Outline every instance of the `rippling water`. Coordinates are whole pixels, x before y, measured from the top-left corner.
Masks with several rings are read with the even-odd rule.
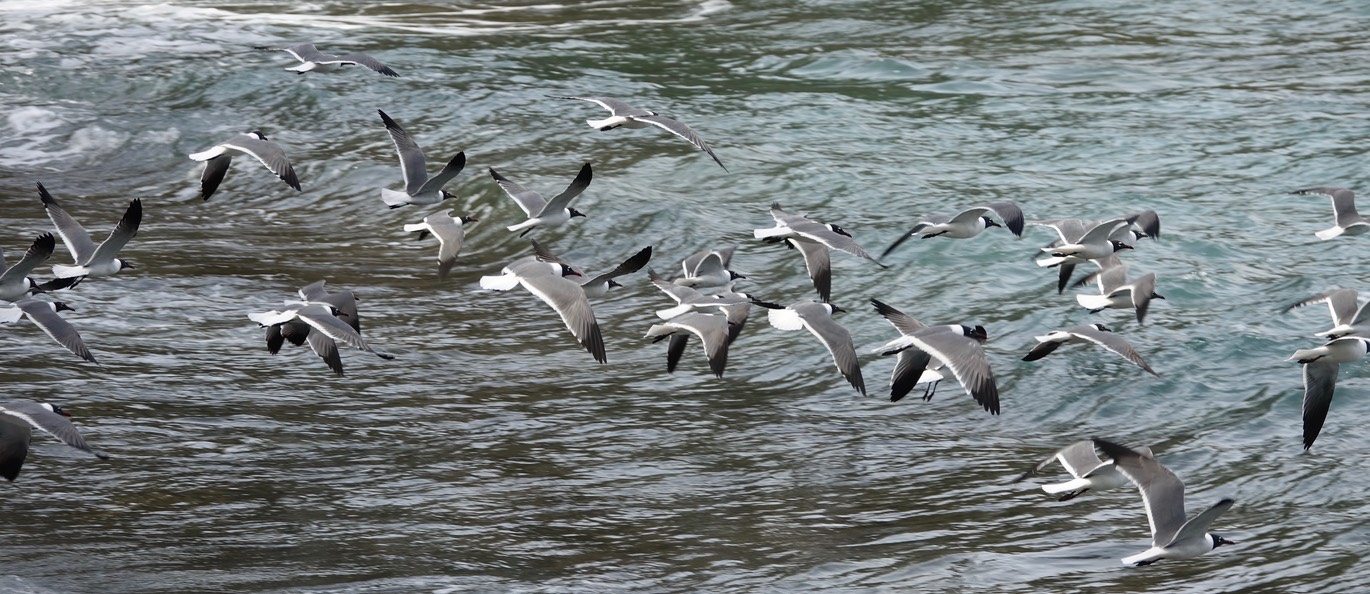
[[[143,228],[124,253],[138,268],[62,295],[103,368],[73,358],[26,322],[4,329],[2,379],[12,396],[63,402],[89,440],[115,456],[102,462],[42,437],[19,480],[2,489],[0,592],[884,591],[1129,592],[1223,591],[1362,592],[1370,588],[1365,424],[1370,421],[1363,367],[1347,365],[1328,423],[1312,451],[1300,448],[1300,371],[1284,358],[1328,323],[1321,307],[1279,316],[1284,304],[1337,285],[1364,289],[1363,239],[1316,240],[1332,218],[1326,199],[1286,194],[1307,185],[1366,187],[1361,133],[1369,112],[1365,8],[1337,3],[1101,2],[701,2],[533,4],[9,2],[0,3],[0,246],[14,257],[48,226],[32,184],[40,180],[99,237],[135,196],[145,201]],[[538,191],[557,192],[587,160],[597,176],[577,205],[590,216],[536,236],[593,271],[606,269],[648,244],[662,272],[701,247],[735,244],[747,289],[780,303],[813,296],[797,255],[750,239],[772,201],[845,227],[870,249],[882,249],[918,216],[996,200],[1016,200],[1031,219],[1104,218],[1151,207],[1162,214],[1165,236],[1126,255],[1135,272],[1157,272],[1162,295],[1141,328],[1125,312],[1085,313],[1028,259],[1052,234],[1033,226],[1021,242],[998,229],[969,241],[911,241],[878,267],[838,253],[833,296],[856,340],[872,397],[855,395],[814,339],[754,321],[733,348],[726,378],[712,378],[696,345],[674,376],[664,373],[664,347],[640,339],[664,300],[640,273],[596,306],[611,362],[596,365],[545,306],[525,292],[482,293],[475,282],[528,250],[503,227],[522,219],[484,172],[490,166]],[[1188,483],[1191,509],[1236,498],[1214,529],[1239,543],[1197,559],[1132,570],[1117,563],[1150,543],[1138,495],[1129,488],[1058,503],[1015,475],[1057,447],[1092,434],[1150,446]],[[864,302],[876,296],[926,321],[985,324],[1004,414],[991,418],[951,385],[929,403],[881,398],[892,362],[865,353],[895,334]],[[432,209],[385,210],[377,192],[401,183],[378,107],[399,120],[437,160],[464,149],[469,168],[452,186],[455,212],[479,215],[451,280],[436,281],[433,243],[415,242],[400,229]],[[346,378],[335,378],[304,348],[269,356],[247,312],[269,309],[317,278],[359,293],[366,334],[394,362],[345,351]],[[287,148],[305,188],[298,194],[241,158],[210,202],[197,200],[199,167],[184,156],[256,127]],[[661,130],[595,132],[582,123],[602,110],[545,95],[612,95],[683,119],[710,141],[730,172]],[[1076,346],[1035,364],[1018,361],[1037,333],[1097,319],[1128,335],[1163,377],[1149,377],[1109,354]],[[378,56],[404,76],[394,81],[363,70],[296,77],[289,56],[249,48],[301,41]]]

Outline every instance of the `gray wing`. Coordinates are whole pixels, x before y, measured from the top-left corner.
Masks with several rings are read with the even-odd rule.
[[[440,191],[463,170],[466,162],[464,150],[453,157],[444,167],[439,173],[428,179],[420,186],[416,194],[421,194]]]
[[[652,246],[647,246],[608,272],[599,275],[582,284],[586,285],[590,285],[601,282],[605,282],[618,277],[633,273],[639,270],[649,262],[652,254]]]
[[[1119,226],[1128,225],[1125,219],[1114,219],[1096,225],[1090,229],[1080,239],[1078,243],[1082,244],[1099,243],[1105,243]]]
[[[87,361],[98,364],[76,329],[56,312],[51,303],[29,299],[22,299],[13,304],[22,310],[32,322],[52,338],[71,352]]]
[[[1114,460],[1114,466],[1138,487],[1146,509],[1154,546],[1162,546],[1173,541],[1176,535],[1185,524],[1184,484],[1174,473],[1154,459],[1124,446],[1105,440],[1094,438],[1095,444]]]
[[[530,239],[530,241],[537,259],[544,262],[550,262],[562,264],[570,267],[577,272],[581,272],[579,268],[575,266],[570,262],[562,258],[555,254],[535,239]]]
[[[704,296],[697,290],[691,287],[675,284],[658,275],[654,270],[648,269],[648,275],[652,283],[678,303],[688,303],[701,302],[705,300]]]
[[[37,187],[46,212],[73,258],[76,264],[83,265],[93,256],[97,248],[96,244],[92,241],[88,233],[48,192],[40,182]]]
[[[1322,187],[1294,191],[1293,194],[1316,195],[1330,196],[1338,225],[1343,227],[1357,222],[1361,219],[1354,204],[1354,192],[1344,188]]]
[[[798,303],[791,306],[799,315],[805,327],[824,344],[829,351],[836,366],[853,387],[865,396],[866,390],[850,333],[833,319],[827,308],[817,302]]]
[[[676,120],[658,115],[633,115],[633,119],[646,122],[662,128],[688,141],[696,147],[705,152],[718,164],[727,171],[726,167],[721,162],[709,146],[699,135],[686,125]]]
[[[488,172],[505,193],[511,197],[525,213],[529,218],[534,217],[545,208],[546,203],[541,194],[530,190],[504,177],[491,167]]]
[[[87,444],[75,426],[64,416],[50,410],[36,402],[27,400],[15,400],[0,405],[0,411],[23,420],[32,426],[53,436],[70,446],[93,454],[102,459],[107,459],[108,455],[93,449]]]
[[[1050,340],[1038,342],[1022,359],[1024,361],[1035,361],[1047,356],[1056,350],[1064,343],[1059,341]]]
[[[1225,498],[1185,523],[1165,546],[1170,546],[1186,539],[1203,537],[1216,519],[1235,503],[1233,499]]]
[[[821,243],[803,240],[785,239],[786,243],[798,250],[803,257],[806,268],[820,299],[824,302],[830,301],[831,283],[831,264],[829,251],[827,246]]]
[[[1149,273],[1131,282],[1132,301],[1136,311],[1136,316],[1139,324],[1143,323],[1144,318],[1149,308],[1156,282],[1156,277],[1155,273]]]
[[[335,57],[330,54],[325,54],[319,51],[313,43],[304,43],[283,47],[261,46],[257,46],[257,49],[282,51],[286,51],[301,62],[317,62],[326,61]]]
[[[1304,449],[1309,449],[1318,436],[1327,416],[1333,396],[1336,380],[1339,370],[1339,363],[1317,360],[1303,365],[1303,375],[1305,392],[1302,404],[1303,434]]]
[[[549,305],[558,313],[567,327],[584,347],[598,362],[603,363],[607,361],[604,344],[599,327],[587,297],[579,285],[561,276],[548,274],[533,276],[520,276],[520,281],[525,288]]]
[[[201,176],[201,198],[206,201],[215,193],[225,177],[232,161],[232,156],[228,154],[222,154],[205,161],[205,167]]]
[[[592,169],[590,163],[585,163],[576,177],[566,189],[549,200],[537,214],[532,216],[541,216],[545,214],[558,212],[568,207],[570,202],[581,194],[590,185],[592,178]]]
[[[241,134],[219,145],[251,155],[291,187],[301,192],[300,183],[283,149],[273,142],[265,140],[261,140],[245,134]]]
[[[412,196],[418,194],[428,180],[426,169],[426,158],[422,150],[413,138],[397,123],[383,111],[377,110],[392,140],[397,152],[406,186],[406,193]]]
[[[576,100],[585,101],[594,103],[611,112],[611,115],[618,116],[633,117],[651,115],[651,112],[633,107],[617,99],[602,97],[553,96],[549,95],[552,98]]]
[[[101,262],[114,260],[120,250],[136,235],[141,222],[142,214],[142,208],[141,199],[134,199],[109,236],[97,249],[91,258],[91,262]]]
[[[1012,202],[1005,201],[988,204],[988,208],[994,211],[1004,222],[1006,227],[1016,236],[1021,238],[1025,223],[1022,211],[1016,204]]]
[[[4,258],[0,255],[0,270],[4,270],[0,275],[0,285],[13,281],[22,282],[33,270],[37,265],[50,258],[55,249],[55,237],[50,233],[43,233],[37,237],[25,253],[21,260],[12,267],[5,268]]]
[[[940,326],[919,331],[907,338],[921,349],[946,364],[966,392],[987,411],[993,414],[999,414],[1000,410],[997,386],[990,369],[983,348],[979,342],[954,331],[943,330]]]
[[[1064,220],[1046,221],[1035,224],[1049,227],[1056,231],[1061,242],[1069,244],[1078,243],[1085,234],[1087,230],[1083,222],[1078,219],[1062,219]]]
[[[460,222],[444,212],[430,215],[424,219],[440,242],[438,257],[439,267],[439,279],[446,279],[457,258],[464,243],[464,230]]]
[[[830,248],[840,250],[857,256],[875,261],[852,237],[838,233],[825,224],[808,221],[789,226],[795,233],[814,241],[822,243]]]
[[[345,63],[349,63],[364,66],[374,71],[390,77],[399,77],[398,73],[380,61],[368,55],[355,53],[336,56],[335,61]]]
[[[896,354],[896,364],[891,375],[891,402],[898,402],[908,395],[917,384],[924,370],[932,364],[932,356],[928,353],[917,348],[906,348]]]
[[[1160,237],[1161,227],[1158,214],[1153,210],[1148,210],[1128,215],[1125,219],[1131,226],[1140,230],[1140,237],[1145,237],[1158,240]]]
[[[374,352],[357,331],[346,322],[333,315],[329,308],[320,304],[309,304],[296,310],[295,315],[301,320],[331,339],[342,342],[354,348],[368,352]]]
[[[716,377],[722,377],[726,366],[728,346],[730,342],[728,324],[724,316],[692,312],[677,317],[665,323],[669,326],[684,329],[700,337],[708,359],[711,370]]]
[[[876,299],[870,299],[871,302],[877,312],[881,315],[903,335],[909,335],[914,333],[927,327],[926,325],[899,310]]]
[[[336,341],[326,336],[323,332],[310,328],[305,339],[313,352],[320,357],[337,376],[344,376],[344,371]]]
[[[1324,302],[1328,304],[1334,325],[1349,324],[1358,316],[1357,298],[1358,294],[1356,290],[1343,288],[1329,291],[1312,296],[1287,306],[1283,311],[1287,313],[1295,308]]]
[[[1115,333],[1102,331],[1091,325],[1083,325],[1066,330],[1071,334],[1105,348],[1121,356],[1146,371],[1154,375],[1158,375],[1135,349],[1124,339]]]
[[[1074,477],[1084,477],[1089,475],[1099,468],[1111,464],[1101,461],[1095,451],[1093,440],[1082,440],[1064,448],[1057,452],[1054,458],[1059,460],[1063,467]],[[1039,471],[1042,465],[1038,467]]]
[[[686,276],[708,276],[720,274],[726,274],[726,265],[718,251],[713,251],[707,253],[701,258],[693,262],[694,266],[690,267],[691,259],[687,259],[684,264],[686,272]]]
[[[336,317],[347,323],[360,334],[360,326],[356,295],[351,291],[345,290],[334,293],[328,293],[324,288],[326,281],[319,280],[300,289],[298,293],[304,301],[326,304],[338,310]],[[292,341],[298,345],[300,341]]]

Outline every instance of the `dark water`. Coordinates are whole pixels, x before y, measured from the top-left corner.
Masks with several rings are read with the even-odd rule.
[[[89,440],[114,456],[102,462],[43,437],[18,480],[1,490],[0,592],[590,592],[623,591],[1363,592],[1370,589],[1364,427],[1370,419],[1363,368],[1346,365],[1329,422],[1311,452],[1300,449],[1300,370],[1283,360],[1328,325],[1321,306],[1280,316],[1283,304],[1338,286],[1366,289],[1361,238],[1315,239],[1333,221],[1327,199],[1286,194],[1303,186],[1365,187],[1362,129],[1369,113],[1365,8],[1334,3],[1107,3],[1092,0],[1049,3],[721,2],[486,4],[0,2],[0,245],[12,258],[48,226],[32,184],[41,180],[98,238],[136,196],[145,202],[144,226],[124,253],[138,268],[62,295],[103,367],[82,363],[25,322],[3,329],[1,378],[11,395],[64,403]],[[746,289],[783,303],[813,296],[797,255],[750,239],[771,202],[842,225],[870,250],[882,249],[919,216],[997,200],[1019,202],[1030,220],[1109,217],[1150,207],[1162,213],[1164,236],[1126,255],[1136,273],[1157,272],[1161,294],[1142,328],[1123,311],[1089,315],[1028,259],[1052,234],[1034,226],[1020,242],[998,228],[974,240],[911,242],[888,258],[889,270],[837,253],[833,299],[856,340],[872,397],[855,395],[815,339],[753,322],[732,349],[726,378],[712,378],[697,347],[667,376],[663,348],[640,338],[666,300],[640,273],[594,306],[608,344],[609,364],[595,364],[544,305],[525,292],[480,292],[476,281],[529,250],[504,228],[522,218],[484,172],[490,166],[540,192],[558,192],[586,161],[597,177],[576,206],[590,216],[536,236],[590,270],[605,270],[648,244],[662,272],[703,247],[736,244]],[[1058,503],[1015,475],[1057,447],[1093,434],[1149,446],[1188,483],[1191,510],[1234,497],[1238,501],[1214,528],[1239,543],[1197,559],[1132,570],[1117,562],[1150,544],[1137,492],[1123,489]],[[928,322],[985,324],[1004,413],[992,418],[951,385],[929,403],[881,398],[893,361],[865,354],[895,334],[864,302],[875,296]],[[436,208],[385,210],[378,189],[400,187],[396,158],[375,109],[398,119],[437,161],[464,149],[470,161],[444,208],[479,216],[451,280],[436,281],[433,245],[400,230]],[[302,348],[268,356],[248,312],[270,310],[319,278],[358,292],[367,339],[394,362],[348,350],[340,379]],[[199,166],[184,157],[247,129],[260,129],[287,148],[305,188],[299,194],[242,159],[210,202],[197,200]],[[730,172],[661,130],[595,132],[582,123],[602,110],[547,95],[594,94],[621,98],[684,119],[710,141]],[[1125,333],[1163,376],[1150,377],[1105,352],[1074,346],[1035,364],[1018,361],[1040,333],[1093,320]],[[394,81],[360,69],[296,77],[289,56],[250,47],[304,41],[377,55],[404,76]]]

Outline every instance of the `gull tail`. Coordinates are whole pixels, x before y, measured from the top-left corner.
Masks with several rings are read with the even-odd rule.
[[[1091,310],[1095,310],[1108,308],[1113,303],[1109,297],[1102,295],[1090,295],[1082,294],[1076,296],[1077,302],[1082,306]]]
[[[89,274],[89,270],[82,266],[70,266],[58,264],[52,265],[52,271],[55,276],[62,279],[81,276]]]
[[[692,309],[689,305],[682,304],[671,308],[657,311],[655,315],[664,320],[668,320],[688,312]]]
[[[492,290],[507,291],[512,289],[517,286],[519,281],[518,277],[512,274],[500,275],[484,276],[480,279],[479,284],[482,289]]]

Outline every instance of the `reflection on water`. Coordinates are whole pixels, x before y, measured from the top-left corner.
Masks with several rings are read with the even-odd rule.
[[[32,185],[40,180],[100,239],[132,197],[145,201],[143,229],[123,254],[138,267],[61,295],[103,367],[82,364],[28,323],[3,328],[1,379],[14,395],[63,403],[91,442],[115,457],[101,462],[44,437],[7,493],[0,592],[369,591],[1098,591],[1365,591],[1366,481],[1351,452],[1364,450],[1361,370],[1348,364],[1328,424],[1313,451],[1300,452],[1299,370],[1283,359],[1327,322],[1315,309],[1274,315],[1304,295],[1359,282],[1356,238],[1317,242],[1331,215],[1326,200],[1284,194],[1309,185],[1360,185],[1363,165],[1351,125],[1365,109],[1359,23],[1344,12],[1281,4],[1118,7],[1100,4],[653,3],[604,1],[564,5],[3,3],[0,62],[0,220],[11,259],[49,226]],[[844,226],[869,250],[885,247],[919,216],[997,200],[1017,201],[1032,221],[1159,210],[1166,234],[1126,255],[1136,274],[1157,272],[1161,294],[1142,328],[1123,311],[1089,315],[1028,259],[1051,233],[1031,225],[1024,241],[994,231],[971,240],[910,240],[887,259],[888,269],[836,253],[833,298],[856,341],[872,397],[857,397],[810,334],[781,332],[754,318],[731,350],[726,379],[713,379],[696,344],[673,375],[665,374],[665,347],[641,338],[667,300],[638,273],[595,305],[610,363],[594,364],[550,309],[526,291],[480,292],[476,281],[529,251],[506,227],[523,218],[485,171],[493,166],[531,188],[561,188],[567,170],[592,161],[596,179],[576,205],[589,216],[536,236],[560,255],[598,271],[650,244],[661,273],[704,246],[739,245],[733,266],[749,278],[743,289],[782,304],[814,296],[798,254],[751,239],[772,203]],[[1239,543],[1198,559],[1130,571],[1116,561],[1149,545],[1147,526],[1136,491],[1121,489],[1059,503],[1015,476],[1056,448],[1092,434],[1149,445],[1187,482],[1191,509],[1237,499],[1215,528]],[[882,398],[893,362],[868,353],[894,333],[865,303],[874,296],[931,323],[983,323],[1004,409],[993,418],[951,384],[929,402]],[[403,184],[377,108],[399,119],[435,161],[465,150],[470,161],[441,208],[477,216],[451,280],[436,280],[433,245],[401,230],[438,207],[385,210],[377,192]],[[270,310],[314,279],[357,292],[367,341],[396,360],[344,351],[347,377],[336,378],[304,347],[269,355],[247,312]],[[296,193],[244,158],[208,203],[197,200],[200,166],[184,157],[245,129],[261,129],[291,155],[305,191]],[[592,131],[582,122],[603,112],[546,95],[615,96],[690,123],[732,171],[660,130]],[[1162,376],[1154,379],[1105,352],[1079,348],[1031,364],[1018,360],[1045,331],[1094,320],[1124,332]],[[303,41],[377,56],[403,75],[395,81],[362,69],[296,77],[287,56],[250,47]]]

